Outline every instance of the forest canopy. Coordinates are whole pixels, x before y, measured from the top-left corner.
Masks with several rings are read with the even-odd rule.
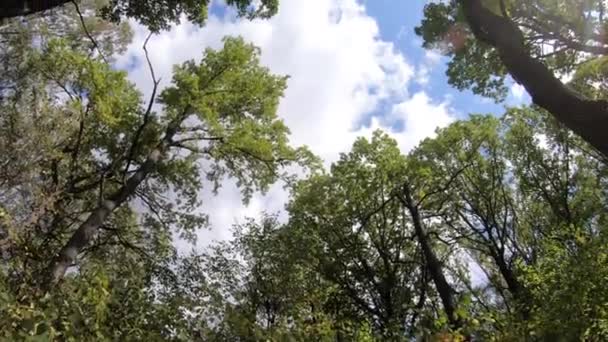
[[[172,80],[162,90],[145,42],[142,51],[153,87],[149,99],[112,61],[133,39],[129,18],[158,33],[183,17],[204,27],[208,1],[78,1],[50,1],[42,8],[32,2],[7,1],[21,12],[3,12],[0,39],[0,335],[1,341],[133,341],[598,341],[608,339],[608,172],[605,146],[594,132],[608,127],[592,117],[569,119],[583,114],[569,100],[595,108],[605,102],[604,2],[585,1],[445,1],[426,4],[424,20],[416,30],[427,48],[438,50],[450,58],[447,74],[451,85],[502,101],[509,74],[531,94],[532,104],[505,108],[503,115],[471,114],[440,129],[408,151],[399,150],[399,142],[381,129],[359,138],[328,167],[305,146],[295,146],[278,109],[287,88],[287,75],[275,74],[260,62],[261,50],[241,37],[225,37],[218,48],[202,50],[199,58],[174,66]],[[263,212],[230,226],[233,237],[187,253],[179,252],[177,242],[194,245],[197,236],[210,225],[209,204],[227,181],[236,184],[244,203],[278,183],[289,193],[284,212]],[[280,7],[276,1],[234,1],[226,1],[243,20],[271,17]],[[488,18],[518,34],[509,44]],[[525,72],[552,77],[543,89]],[[563,91],[564,96],[550,95],[558,104],[546,102],[545,92]],[[570,80],[557,79],[571,73]]]

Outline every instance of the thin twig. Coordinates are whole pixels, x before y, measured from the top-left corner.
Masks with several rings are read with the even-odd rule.
[[[77,0],[71,0],[72,4],[74,5],[82,25],[84,31],[87,36],[91,41],[95,49],[97,49],[101,57],[105,63],[109,63],[108,62],[98,44],[94,38],[90,33],[88,30],[84,21],[84,17],[81,11],[79,6],[76,1]]]
[[[142,133],[149,121],[150,116],[156,95],[157,90],[161,79],[157,80],[155,74],[153,66],[150,60],[147,45],[153,33],[150,32],[145,41],[143,45],[143,49],[145,53],[146,60],[148,65],[153,83],[152,93],[149,99],[148,106],[144,115],[142,123],[136,132],[132,143],[127,156],[127,162],[126,166],[124,170],[123,179],[125,178],[127,174],[134,155],[137,147],[138,141]]]
[[[444,186],[434,191],[432,191],[422,196],[422,197],[416,204],[417,207],[421,206],[424,201],[428,198],[436,194],[441,193],[448,190],[453,182],[458,178],[461,173],[462,173],[468,168],[473,165],[472,162],[471,162],[455,172],[446,183]]]

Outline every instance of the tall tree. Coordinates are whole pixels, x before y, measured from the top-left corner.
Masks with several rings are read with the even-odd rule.
[[[502,295],[502,283],[513,297],[524,300],[524,290],[514,266],[517,259],[528,259],[529,253],[525,251],[526,245],[522,240],[518,225],[519,213],[514,189],[517,185],[508,166],[507,153],[504,140],[500,138],[502,125],[498,119],[485,116],[474,116],[469,120],[456,123],[441,131],[437,138],[423,142],[412,155],[427,170],[432,169],[435,174],[451,181],[450,189],[445,189],[441,194],[437,194],[440,198],[433,206],[446,225],[454,230],[455,238],[462,240],[461,244],[468,247],[482,264],[484,257],[489,258],[497,268],[500,281],[494,285]]]
[[[581,337],[586,329],[601,337],[598,326],[589,323],[590,317],[579,310],[594,305],[581,298],[569,299],[580,323],[571,323],[561,329],[548,323],[554,320],[563,321],[567,318],[555,318],[545,321],[547,314],[561,312],[557,307],[550,308],[564,298],[556,299],[549,305],[546,299],[554,296],[546,294],[539,296],[539,290],[546,291],[552,286],[542,282],[549,277],[560,277],[575,271],[565,271],[576,258],[584,259],[590,248],[597,248],[603,239],[605,203],[600,199],[605,190],[605,163],[583,141],[544,113],[528,108],[509,110],[502,121],[492,117],[474,116],[469,120],[455,123],[439,132],[437,138],[425,141],[410,156],[439,179],[452,179],[450,189],[445,189],[429,207],[450,229],[446,235],[472,256],[487,277],[486,296],[479,296],[471,289],[467,289],[477,297],[475,301],[483,306],[485,311],[500,316],[501,324],[495,327],[500,333],[520,338],[532,334],[546,338],[568,335],[572,339]],[[578,293],[582,291],[596,291],[582,280],[578,283],[558,293]],[[545,267],[560,264],[559,276]],[[598,289],[597,298],[603,298],[602,290]],[[514,325],[506,324],[510,319]]]
[[[32,129],[45,140],[49,154],[33,164],[31,171],[43,175],[22,185],[44,192],[56,207],[53,212],[69,211],[45,223],[44,228],[57,237],[40,248],[53,249],[62,240],[57,257],[47,266],[53,282],[61,279],[78,254],[96,238],[116,210],[137,197],[149,212],[145,222],[160,229],[164,226],[174,224],[188,232],[205,222],[203,218],[189,213],[199,202],[197,193],[201,185],[200,174],[206,175],[216,189],[224,176],[235,177],[247,199],[256,188],[263,190],[281,175],[279,167],[306,156],[305,150],[294,150],[287,145],[287,129],[276,116],[276,107],[285,85],[283,77],[274,76],[258,64],[257,50],[238,39],[226,39],[223,51],[207,50],[201,63],[188,62],[175,69],[174,85],[162,91],[159,100],[164,106],[164,115],[152,112],[152,98],[146,107],[141,107],[139,94],[125,78],[125,73],[113,71],[106,65],[73,51],[62,41],[53,41],[31,62],[41,85],[56,85],[64,99],[55,102],[41,88],[38,96],[46,100],[42,104],[28,101],[21,106],[6,109],[8,136],[7,145],[19,143],[15,136],[19,129]],[[162,197],[168,190],[181,199],[175,207]],[[48,136],[54,129],[44,125],[64,125],[63,132]],[[41,121],[37,119],[41,104],[49,118]],[[24,142],[31,142],[27,137],[21,137]],[[34,126],[24,126],[33,120]],[[67,215],[76,215],[67,221]]]
[[[332,166],[331,174],[315,177],[299,185],[295,192],[294,201],[289,205],[293,225],[317,238],[316,251],[320,271],[327,279],[338,285],[357,309],[374,324],[378,332],[386,338],[403,338],[409,333],[418,333],[419,318],[439,313],[429,311],[428,303],[438,300],[429,287],[429,283],[434,284],[449,321],[453,328],[460,328],[460,323],[456,311],[457,304],[454,290],[447,280],[439,254],[428,234],[428,220],[413,193],[415,187],[420,186],[411,176],[406,158],[401,155],[395,141],[377,131],[371,141],[360,139],[356,141],[350,153],[342,155],[340,160]],[[412,182],[404,186],[404,178]]]
[[[453,0],[448,2],[428,4],[425,9],[425,18],[416,32],[424,38],[424,46],[433,47],[440,43],[446,47],[449,54],[454,56],[448,71],[450,82],[460,88],[472,87],[474,92],[499,98],[504,95],[504,78],[507,72],[527,90],[535,104],[547,110],[562,123],[579,135],[604,155],[608,155],[608,141],[602,132],[608,124],[607,102],[602,98],[590,98],[576,91],[561,81],[556,73],[562,74],[573,71],[580,64],[603,58],[606,52],[604,6],[603,1],[552,1],[536,0],[532,1],[504,0]]]

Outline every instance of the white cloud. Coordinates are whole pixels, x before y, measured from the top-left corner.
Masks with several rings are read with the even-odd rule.
[[[425,51],[425,59],[429,65],[434,66],[435,66],[440,62],[442,57],[443,57],[440,53],[434,50],[428,49],[426,50]]]
[[[422,86],[426,86],[430,80],[429,75],[430,71],[428,66],[424,64],[420,66],[419,65],[416,76],[416,82],[420,85]]]
[[[445,125],[452,120],[446,103],[434,104],[426,94],[418,93],[409,99],[407,91],[408,85],[414,75],[414,69],[392,43],[381,40],[376,21],[367,15],[363,6],[355,0],[324,0],[308,1],[281,1],[279,13],[269,21],[237,21],[211,16],[203,29],[184,23],[158,36],[154,36],[149,43],[150,58],[158,76],[162,77],[164,87],[170,82],[172,65],[190,59],[200,59],[204,47],[219,47],[224,35],[241,35],[261,48],[263,63],[276,73],[289,75],[288,88],[278,112],[292,131],[292,142],[297,145],[308,145],[312,151],[328,162],[335,160],[340,152],[348,151],[356,136],[369,134],[372,129],[382,127],[389,129],[404,150],[410,149],[416,142],[432,133],[437,125]],[[210,216],[214,231],[211,236],[225,239],[229,227],[245,215],[254,216],[264,209],[280,210],[288,197],[279,185],[275,186],[267,196],[255,196],[249,207],[241,206],[237,189],[229,181],[216,198],[208,199],[203,208]],[[141,26],[136,26],[134,41],[125,55],[120,57],[117,64],[125,67],[133,57],[143,58],[142,43],[148,33]],[[144,60],[128,76],[148,95],[151,90],[150,75]],[[384,116],[373,118],[371,126],[357,129],[356,124],[385,101],[395,102],[394,107]],[[397,133],[388,126],[403,121],[405,130]]]
[[[391,117],[404,123],[405,131],[399,133],[397,140],[402,151],[407,151],[414,147],[417,143],[425,138],[434,136],[437,127],[444,127],[451,123],[454,119],[454,115],[450,113],[449,105],[448,101],[437,104],[433,103],[426,93],[422,92],[418,92],[410,98],[395,105],[392,110]]]
[[[430,74],[433,69],[438,65],[441,60],[442,56],[437,52],[429,49],[425,50],[425,54],[422,62],[417,69],[416,76],[416,82],[423,87],[427,85],[430,79]]]
[[[524,87],[517,83],[515,83],[511,86],[510,91],[512,95],[515,99],[520,101],[523,100],[524,97],[526,93],[526,91]]]

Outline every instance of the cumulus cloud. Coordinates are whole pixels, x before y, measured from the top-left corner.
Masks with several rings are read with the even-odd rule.
[[[511,86],[510,91],[512,96],[517,100],[521,100],[523,99],[526,92],[525,88],[519,84],[515,83]]]
[[[275,73],[289,75],[288,88],[279,108],[279,114],[292,131],[291,142],[296,145],[308,145],[311,150],[329,163],[337,158],[340,152],[348,151],[357,135],[370,135],[373,129],[380,128],[388,130],[398,141],[404,152],[411,148],[421,139],[433,133],[436,127],[448,124],[452,118],[447,103],[434,103],[425,93],[407,94],[408,85],[415,76],[414,69],[392,43],[380,39],[377,22],[365,12],[365,6],[355,0],[324,0],[308,1],[281,1],[279,13],[269,20],[235,21],[230,18],[211,15],[205,27],[201,29],[185,22],[169,31],[153,37],[147,46],[157,75],[163,78],[162,87],[170,82],[172,66],[189,59],[200,59],[204,47],[221,47],[221,38],[227,35],[240,35],[261,48],[261,61]],[[217,197],[208,199],[203,211],[209,213],[214,232],[204,233],[202,239],[227,237],[230,225],[246,216],[256,216],[262,210],[280,210],[288,197],[279,184],[274,186],[267,196],[255,196],[248,207],[242,206],[235,185],[228,181]],[[141,89],[145,95],[149,95],[152,87],[149,72],[143,58],[142,44],[148,33],[143,27],[135,25],[134,41],[124,55],[118,58],[117,66],[129,69],[129,76]],[[362,118],[388,102],[389,110],[373,118],[369,127],[357,127]],[[405,128],[397,131],[391,127],[398,122]],[[133,68],[134,59],[140,60]]]
[[[381,129],[398,142],[400,150],[405,153],[415,147],[419,142],[425,138],[435,136],[435,132],[438,127],[445,127],[455,120],[456,115],[453,109],[451,108],[448,100],[438,103],[433,102],[426,93],[421,91],[402,101],[392,104],[392,110],[383,117],[372,117],[370,125],[352,133],[353,137],[360,136],[371,137],[374,130]],[[398,127],[402,125],[405,129],[401,130],[397,130],[391,127]]]
[[[431,50],[426,50],[424,56],[423,61],[420,65],[417,70],[416,77],[416,82],[420,85],[425,87],[428,83],[430,78],[430,74],[431,70],[437,66],[441,60],[441,56],[438,52]]]
[[[454,119],[454,115],[450,111],[448,102],[435,103],[423,92],[418,92],[408,99],[395,105],[391,114],[395,118],[404,122],[405,131],[401,132],[398,141],[402,151],[407,151],[414,147],[418,142],[425,138],[434,136],[437,127],[444,127],[451,123]]]

